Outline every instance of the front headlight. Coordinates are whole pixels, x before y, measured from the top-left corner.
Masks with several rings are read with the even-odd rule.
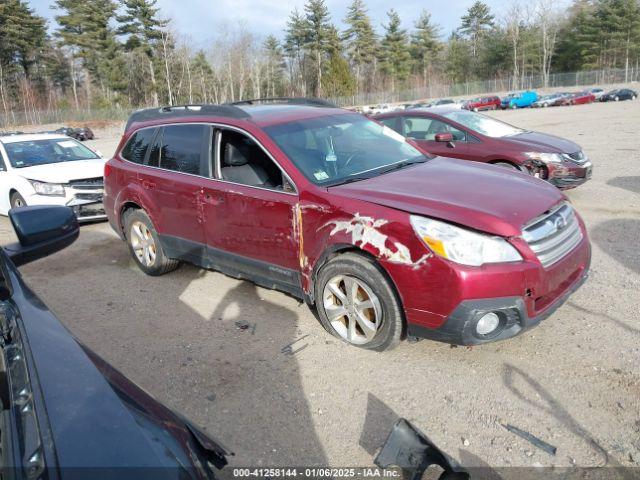
[[[523,154],[529,159],[532,160],[536,160],[545,163],[563,163],[563,158],[562,154],[555,153],[533,152],[527,152]]]
[[[502,238],[478,233],[443,222],[417,216],[411,216],[411,223],[416,233],[433,252],[439,256],[457,263],[472,266],[480,266],[487,263],[496,263],[520,261],[522,257],[512,245]]]
[[[65,190],[63,185],[59,184],[42,182],[33,180],[29,180],[34,189],[36,193],[41,195],[56,196],[65,196]]]

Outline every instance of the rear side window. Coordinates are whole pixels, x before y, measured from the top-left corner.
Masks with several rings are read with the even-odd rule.
[[[197,175],[201,174],[201,163],[203,147],[203,140],[209,128],[204,125],[175,125],[163,127],[161,136],[158,137],[162,146],[158,149],[158,145],[154,145],[149,160],[149,164],[159,164],[160,168]]]
[[[143,163],[151,141],[156,130],[152,128],[148,128],[135,132],[129,140],[121,152],[121,156],[127,160],[139,164]]]

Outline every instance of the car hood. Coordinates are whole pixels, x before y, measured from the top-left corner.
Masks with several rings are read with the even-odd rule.
[[[14,169],[15,173],[28,179],[51,183],[68,183],[73,180],[101,177],[103,176],[105,159],[95,159],[55,163]]]
[[[523,226],[564,199],[564,195],[556,188],[545,182],[525,174],[490,165],[441,157],[437,157],[425,163],[389,173],[373,178],[330,188],[332,193],[412,213],[440,219],[481,231],[506,237],[520,235]]]
[[[571,141],[562,138],[547,134],[538,132],[529,131],[510,136],[502,139],[516,144],[525,151],[552,153],[576,153],[582,149],[579,145]]]

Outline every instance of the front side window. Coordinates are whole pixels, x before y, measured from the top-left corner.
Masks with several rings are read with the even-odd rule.
[[[144,160],[156,130],[153,128],[147,128],[135,132],[121,152],[121,156],[125,159],[134,163],[142,164]]]
[[[485,115],[466,111],[456,111],[443,114],[446,118],[463,125],[471,130],[492,138],[498,138],[515,135],[523,132],[523,130]]]
[[[436,134],[441,133],[452,133],[454,141],[466,141],[466,133],[460,130],[447,123],[440,120],[428,117],[408,117],[404,119],[404,136],[418,140],[435,141]]]
[[[65,162],[98,159],[99,157],[95,152],[81,144],[75,140],[68,138],[56,138],[54,139],[49,139],[9,142],[4,145],[9,161],[13,168],[22,168],[41,165]]]
[[[282,172],[275,163],[255,141],[240,132],[229,130],[225,130],[218,132],[221,137],[220,142],[219,159],[220,165],[219,174],[222,180],[249,186],[279,190],[285,190],[290,191],[290,184],[285,183]]]
[[[318,185],[327,186],[373,177],[408,164],[427,161],[427,157],[406,141],[401,135],[389,128],[359,115],[351,114],[339,114],[281,124],[268,127],[264,130],[296,166],[310,181]]]

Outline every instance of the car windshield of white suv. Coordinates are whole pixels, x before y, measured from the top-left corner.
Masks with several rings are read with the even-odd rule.
[[[453,111],[442,115],[447,118],[461,124],[470,129],[483,135],[494,138],[498,138],[515,135],[523,132],[524,130],[484,115],[466,111]]]
[[[86,160],[99,158],[99,156],[91,150],[73,139],[65,138],[34,140],[14,142],[9,142],[4,145],[6,151],[10,162],[13,168],[20,168],[64,162]]]
[[[407,142],[405,138],[389,128],[358,115],[348,114],[340,114],[282,124],[265,128],[266,132],[304,175],[316,185],[331,186],[372,177],[416,163],[427,161],[427,157]]]

